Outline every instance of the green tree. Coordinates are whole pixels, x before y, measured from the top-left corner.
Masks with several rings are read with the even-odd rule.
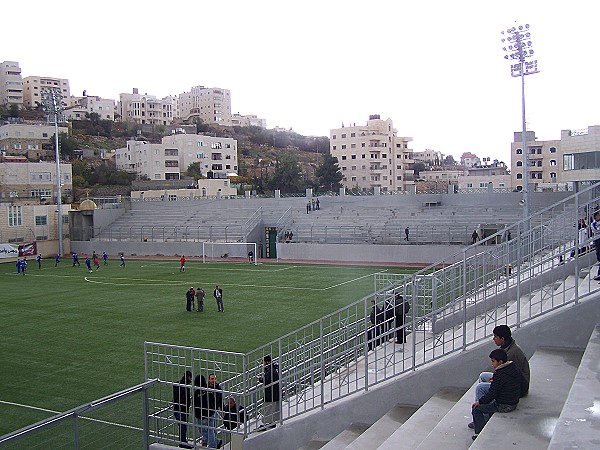
[[[343,176],[338,165],[338,159],[329,154],[325,154],[322,162],[316,170],[316,175],[319,186],[326,190],[332,191],[337,190],[342,186],[342,182]]]
[[[273,190],[278,189],[283,193],[297,193],[302,191],[303,185],[300,168],[296,157],[292,155],[288,154],[282,156],[276,165],[275,172],[268,182],[269,187]]]
[[[77,147],[77,141],[71,138],[65,133],[59,133],[59,143],[60,153],[62,157],[71,157],[74,151]],[[53,135],[50,141],[52,148],[54,148],[55,142],[55,135]]]
[[[447,155],[444,161],[444,165],[449,166],[453,166],[457,164],[455,160],[452,155]]]
[[[421,172],[425,171],[425,163],[423,162],[416,162],[418,163],[414,163],[413,168],[415,176],[418,176],[420,173]]]
[[[9,111],[9,115],[12,117],[19,117],[20,115],[20,111],[18,105],[14,104],[11,104],[8,111]]]
[[[204,177],[202,175],[201,164],[198,162],[194,162],[189,165],[187,169],[187,176],[193,177],[195,181],[196,180]]]

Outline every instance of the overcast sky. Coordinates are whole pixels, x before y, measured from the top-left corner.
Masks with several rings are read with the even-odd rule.
[[[393,0],[215,1],[114,1],[92,2],[69,0],[53,3],[32,0],[21,5],[36,14],[12,12],[0,26],[4,36],[0,59],[18,61],[24,77],[33,75],[69,78],[72,95],[89,94],[117,100],[121,92],[139,91],[161,97],[190,90],[193,85],[231,89],[232,111],[266,118],[268,128],[285,127],[306,135],[329,135],[329,130],[345,124],[364,124],[371,113],[392,119],[399,135],[412,137],[414,150],[433,149],[458,157],[465,151],[509,162],[513,132],[521,129],[521,79],[510,77],[510,65],[503,57],[500,31],[518,23],[529,23],[540,73],[526,77],[527,123],[540,140],[559,139],[561,129],[577,129],[600,124],[600,63],[598,59],[600,0],[558,1]]]

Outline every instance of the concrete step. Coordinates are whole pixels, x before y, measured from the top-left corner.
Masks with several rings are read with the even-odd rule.
[[[324,450],[340,450],[344,449],[362,434],[366,430],[369,428],[370,424],[358,423],[353,423],[321,448]]]
[[[350,444],[345,448],[348,450],[359,450],[376,449],[392,434],[400,427],[417,411],[418,407],[401,405],[396,405]]]
[[[598,448],[600,444],[600,418],[596,399],[600,390],[600,380],[597,376],[600,372],[600,325],[597,325],[591,336],[583,356],[572,386],[557,423],[548,448],[550,450],[562,450],[566,448]]]
[[[320,449],[327,444],[327,441],[313,440],[311,440],[297,450],[316,450]]]
[[[380,450],[404,450],[415,449],[425,438],[437,424],[465,393],[465,389],[453,388],[444,388],[435,394],[424,404],[399,428],[384,441],[377,449]]]
[[[554,428],[568,395],[582,357],[582,351],[548,348],[539,348],[530,360],[531,379],[529,395],[521,400],[516,411],[506,414],[494,414],[471,447],[474,450],[488,450],[492,448],[512,448],[535,449],[548,448]]]
[[[472,442],[471,433],[467,426],[472,419],[471,412],[471,406],[474,401],[476,383],[474,383],[456,403],[451,408],[415,449],[422,450],[442,449],[447,450],[466,450]],[[473,374],[475,380],[479,374]]]

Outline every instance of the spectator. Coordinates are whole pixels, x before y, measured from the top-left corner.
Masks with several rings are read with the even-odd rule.
[[[271,355],[266,355],[263,359],[263,363],[264,375],[258,378],[259,382],[264,384],[263,422],[263,426],[258,429],[260,431],[264,431],[271,428],[275,428],[277,423],[280,419],[280,387],[279,380],[278,365],[272,361]]]
[[[371,300],[371,310],[369,318],[371,325],[368,330],[367,334],[368,348],[369,351],[381,344],[381,340],[380,339],[382,323],[384,318],[384,314],[382,309],[376,305],[375,300]]]
[[[209,448],[220,448],[222,444],[222,441],[216,439],[217,415],[217,411],[221,409],[223,404],[223,400],[222,389],[216,381],[216,377],[214,373],[210,373],[208,379],[208,383],[206,393],[206,401],[203,405],[202,410],[201,430],[203,443],[207,444]]]
[[[409,227],[407,226],[404,231],[405,232],[405,236],[404,240],[407,241],[409,241]]]
[[[406,343],[406,330],[404,326],[406,322],[406,315],[410,309],[410,303],[404,300],[402,296],[398,293],[396,293],[394,301],[395,327],[396,325],[396,343],[401,344]]]
[[[227,401],[223,408],[223,424],[226,429],[231,430],[236,429],[239,425],[245,421],[245,411],[243,407],[238,407],[234,397],[230,396]]]
[[[471,236],[472,238],[472,244],[474,244],[476,243],[478,239],[478,235],[477,230],[474,230]]]
[[[592,235],[594,240],[593,239],[596,255],[597,260],[600,264],[600,212],[596,211],[593,215],[594,219],[590,226]],[[597,274],[593,279],[600,282],[600,265],[599,263]]]
[[[513,361],[508,360],[507,352],[502,349],[495,349],[490,354],[491,363],[495,370],[489,391],[472,405],[472,413],[475,433],[472,440],[475,440],[491,416],[496,412],[507,413],[515,410],[518,404],[521,395],[522,375],[516,366]]]
[[[187,432],[188,412],[191,402],[190,388],[186,386],[192,383],[192,374],[190,371],[186,371],[184,376],[180,380],[178,385],[176,384],[173,385],[173,409],[175,418],[178,422],[180,446],[184,448],[193,448],[192,445],[187,444]]]
[[[508,361],[511,361],[522,376],[522,381],[520,397],[526,396],[529,390],[530,374],[530,368],[527,358],[522,350],[512,337],[510,328],[506,325],[497,325],[493,331],[493,340],[495,344],[507,353],[508,357]],[[476,387],[475,400],[478,400],[488,393],[491,387],[491,382],[493,378],[493,373],[489,372],[482,372],[479,376],[479,382]],[[469,428],[474,428],[474,422],[470,422]]]

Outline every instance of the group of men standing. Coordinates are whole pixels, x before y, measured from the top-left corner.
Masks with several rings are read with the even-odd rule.
[[[186,311],[191,311],[196,310],[195,299],[197,302],[197,312],[204,312],[204,306],[205,292],[202,287],[198,287],[196,291],[192,286],[186,291]],[[213,295],[215,299],[217,304],[218,312],[224,312],[223,299],[223,290],[217,285],[213,291]]]
[[[210,373],[207,380],[203,374],[197,374],[194,378],[191,371],[186,371],[184,376],[173,387],[173,412],[179,431],[179,446],[183,448],[195,448],[187,441],[187,433],[190,409],[192,409],[195,423],[198,427],[198,433],[201,437],[201,445],[219,449],[223,444],[223,439],[217,439],[218,421],[221,415],[224,428],[228,430],[236,430],[245,420],[245,411],[243,406],[237,404],[235,396],[229,396],[224,404],[223,399],[223,391],[216,378],[215,373]],[[280,421],[280,393],[279,370],[278,366],[269,355],[263,357],[263,374],[256,379],[264,385],[263,424],[257,431],[264,431],[276,427],[277,422]],[[193,386],[189,387],[193,380]]]
[[[375,300],[371,300],[371,311],[369,317],[371,325],[368,330],[367,335],[368,347],[369,351],[383,343],[389,335],[395,328],[395,342],[403,345],[406,341],[406,327],[405,329],[406,315],[410,309],[410,303],[403,298],[399,293],[396,293],[393,299],[385,300],[383,309],[377,305]]]

